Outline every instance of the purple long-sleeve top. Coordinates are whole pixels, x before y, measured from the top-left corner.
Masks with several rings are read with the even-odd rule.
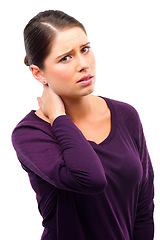
[[[64,115],[57,117],[54,121],[52,126],[40,118],[32,111],[17,125],[12,134],[12,141],[19,160],[29,176],[32,187],[36,193],[39,211],[43,218],[44,231],[41,240],[153,240],[154,228],[153,214],[154,204],[153,199],[154,193],[153,180],[154,176],[151,161],[148,153],[141,123],[137,112],[133,107],[128,104],[102,97],[106,102],[111,112],[111,130],[108,137],[98,144],[93,141],[87,140],[68,115]]]

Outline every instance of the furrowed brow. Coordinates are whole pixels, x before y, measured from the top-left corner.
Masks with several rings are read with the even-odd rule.
[[[90,45],[90,42],[86,42],[88,43],[81,45],[81,48],[85,46]]]
[[[74,51],[73,50],[69,50],[71,51],[65,52],[65,53],[61,55],[56,58],[57,60],[64,57],[65,56],[70,54]],[[90,44],[90,42],[88,42],[80,46],[80,48],[84,47]]]

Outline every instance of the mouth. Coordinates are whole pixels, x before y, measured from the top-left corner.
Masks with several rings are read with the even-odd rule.
[[[84,76],[76,83],[80,83],[85,82],[92,79],[93,77],[94,76],[90,74],[86,76]]]

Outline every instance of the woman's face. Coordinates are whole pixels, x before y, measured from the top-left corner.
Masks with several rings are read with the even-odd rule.
[[[85,33],[82,29],[78,27],[73,28],[69,29],[58,32],[49,56],[45,60],[43,73],[48,84],[51,89],[57,94],[63,97],[78,97],[87,95],[93,92],[95,83],[95,58],[93,53],[90,48],[90,44],[87,37]],[[82,77],[86,78],[82,81],[78,82]]]

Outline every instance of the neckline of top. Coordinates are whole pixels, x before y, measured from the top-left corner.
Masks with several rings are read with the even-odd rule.
[[[94,144],[98,146],[109,143],[113,138],[115,134],[116,128],[116,117],[115,113],[114,108],[111,101],[109,100],[111,99],[101,96],[97,96],[99,97],[103,99],[104,99],[104,100],[106,103],[110,111],[111,115],[111,128],[110,132],[106,138],[99,143],[94,142],[96,141],[86,140],[92,144]]]
[[[97,96],[103,99],[106,103],[110,111],[111,115],[111,129],[109,135],[103,140],[99,143],[95,143],[97,142],[91,140],[87,140],[89,143],[97,145],[97,146],[102,145],[105,143],[105,144],[110,142],[113,138],[115,134],[116,128],[116,118],[114,108],[111,101],[109,100],[111,99],[101,96]],[[36,115],[36,110],[32,110],[31,113],[33,117],[42,122],[46,124],[46,125],[50,125],[50,123],[49,123]]]

